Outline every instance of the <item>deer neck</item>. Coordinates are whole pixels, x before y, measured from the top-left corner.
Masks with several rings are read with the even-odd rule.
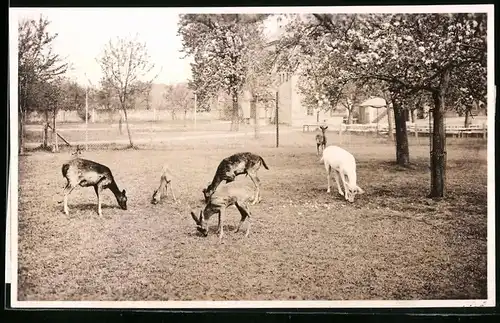
[[[109,185],[108,188],[112,191],[116,198],[118,198],[122,194],[115,181],[113,179],[112,181]]]
[[[216,176],[213,180],[211,184],[207,187],[207,191],[211,193],[213,193],[220,184],[222,181],[222,179],[218,176]]]

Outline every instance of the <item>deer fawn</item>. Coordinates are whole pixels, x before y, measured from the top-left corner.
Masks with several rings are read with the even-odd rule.
[[[177,202],[173,188],[172,181],[172,173],[169,168],[168,165],[164,165],[161,172],[160,179],[160,184],[158,188],[154,191],[151,202],[153,204],[158,204],[164,196],[167,197],[168,195],[168,187],[170,187],[174,201]]]
[[[248,206],[253,194],[251,189],[247,187],[236,187],[227,185],[223,185],[220,189],[210,196],[209,200],[204,209],[200,211],[198,218],[193,211],[191,215],[197,225],[197,230],[202,233],[205,237],[208,236],[208,221],[213,214],[218,214],[218,225],[217,229],[219,241],[222,241],[223,233],[222,219],[225,217],[226,209],[230,206],[235,205],[241,215],[241,219],[235,232],[239,232],[241,226],[245,220],[250,218],[251,214]],[[246,229],[245,237],[249,236],[250,228],[250,220],[248,220],[247,231]]]
[[[236,176],[243,174],[248,175],[252,181],[255,187],[255,192],[252,204],[259,202],[260,194],[260,181],[257,175],[257,171],[259,170],[261,165],[263,165],[265,169],[269,169],[264,160],[261,156],[248,152],[243,152],[241,153],[237,153],[222,160],[218,166],[216,173],[211,183],[203,191],[205,202],[208,202],[210,198],[222,181],[229,183],[234,181]]]
[[[114,194],[119,205],[123,210],[127,210],[127,199],[125,190],[120,191],[109,168],[93,161],[79,158],[76,158],[62,165],[62,175],[67,179],[67,184],[64,190],[64,211],[66,215],[69,215],[67,201],[68,203],[68,196],[77,186],[86,187],[93,186],[97,196],[98,212],[99,216],[102,216],[100,193],[105,189],[110,189]]]
[[[318,157],[320,153],[320,146],[322,151],[325,149],[327,142],[327,140],[325,132],[328,128],[328,126],[320,126],[320,127],[322,134],[317,134],[315,138],[316,140],[317,149],[317,153]]]

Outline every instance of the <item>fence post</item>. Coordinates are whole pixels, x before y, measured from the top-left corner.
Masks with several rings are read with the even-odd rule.
[[[342,133],[343,123],[340,123],[339,132],[339,141],[342,145]]]
[[[418,132],[417,123],[414,123],[414,127],[415,137],[418,138]]]

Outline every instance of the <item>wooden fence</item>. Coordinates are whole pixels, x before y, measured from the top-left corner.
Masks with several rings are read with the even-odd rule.
[[[328,125],[330,131],[338,131],[339,134],[346,133],[361,133],[359,134],[377,133],[383,135],[388,133],[388,124],[339,124],[337,125]],[[487,135],[487,123],[481,124],[473,124],[466,127],[459,125],[445,125],[445,131],[446,135],[451,135],[455,137],[462,137],[471,135],[480,136],[486,139]],[[432,126],[413,123],[407,123],[407,132],[412,135],[418,138],[419,134],[428,136],[432,131]],[[314,124],[309,124],[303,126],[303,131],[319,128],[318,127],[323,124],[312,125]],[[392,132],[396,132],[394,128]]]

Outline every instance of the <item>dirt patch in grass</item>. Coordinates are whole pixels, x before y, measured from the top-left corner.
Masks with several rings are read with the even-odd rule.
[[[70,157],[68,152],[57,154],[36,152],[20,157],[19,214],[19,300],[266,300],[457,299],[486,299],[486,153],[462,145],[450,146],[448,150],[447,199],[438,202],[425,198],[429,190],[428,147],[417,145],[411,147],[412,169],[399,169],[389,163],[394,157],[394,147],[386,142],[354,137],[349,144],[344,143],[357,159],[359,184],[365,191],[352,205],[341,198],[334,185],[330,194],[326,193],[326,176],[324,167],[315,152],[314,133],[293,133],[282,137],[279,148],[274,148],[274,135],[263,135],[260,140],[237,138],[167,143],[138,150],[89,150],[84,157],[109,165],[121,190],[126,188],[129,199],[127,212],[120,209],[110,191],[105,191],[103,199],[103,218],[97,217],[95,193],[89,188],[76,189],[69,197],[70,216],[62,214],[61,193],[65,184],[60,165]],[[207,238],[199,237],[189,212],[201,208],[202,189],[212,178],[220,159],[238,151],[252,151],[263,156],[270,170],[260,169],[262,202],[252,207],[252,229],[249,237],[233,232],[240,218],[236,208],[230,208],[223,222],[225,230],[224,243],[220,245],[214,232],[217,220],[211,219],[212,230]],[[174,186],[179,202],[174,204],[171,197],[156,206],[150,204],[151,195],[159,182],[159,172],[164,162],[168,163],[175,173]],[[248,178],[240,175],[235,182],[239,185],[252,185]],[[331,135],[329,141],[340,143],[339,138]]]

